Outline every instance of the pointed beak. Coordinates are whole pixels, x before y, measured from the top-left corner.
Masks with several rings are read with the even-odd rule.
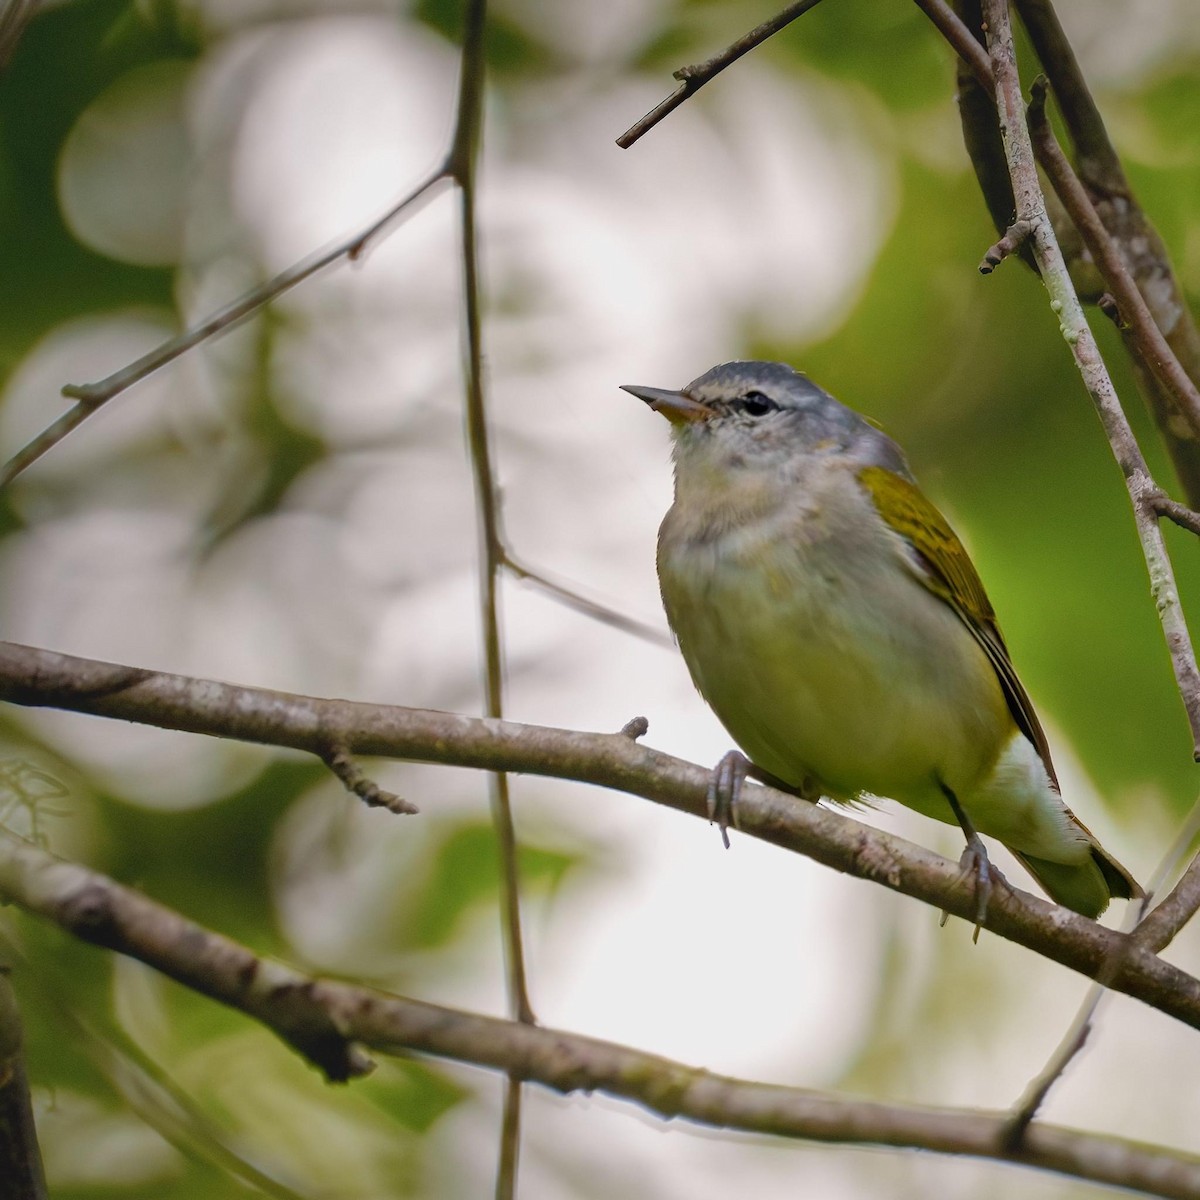
[[[712,410],[706,405],[693,399],[684,392],[667,390],[637,385],[620,385],[622,389],[644,401],[653,410],[664,416],[674,425],[681,425],[704,420],[712,415]]]

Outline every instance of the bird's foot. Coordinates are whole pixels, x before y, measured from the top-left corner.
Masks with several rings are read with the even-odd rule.
[[[981,927],[985,922],[992,884],[993,871],[984,845],[972,823],[953,792],[943,784],[943,792],[964,834],[967,843],[960,860],[960,874],[958,882],[962,881],[969,875],[974,875],[976,908],[973,941],[977,943]],[[943,925],[948,914],[943,913]],[[996,871],[996,877],[1001,878]]]
[[[738,802],[744,782],[751,771],[752,765],[748,759],[737,750],[730,750],[722,758],[712,772],[706,798],[707,813],[710,821],[718,824],[725,849],[730,847],[728,832],[730,826],[738,828]]]
[[[992,886],[992,868],[985,847],[977,834],[972,833],[959,860],[960,872],[960,881],[965,880],[970,874],[974,876],[975,897],[976,905],[973,941],[977,943],[981,927],[985,922]]]

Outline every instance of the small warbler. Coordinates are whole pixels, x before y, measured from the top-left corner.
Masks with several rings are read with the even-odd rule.
[[[979,831],[1005,843],[1055,901],[1091,918],[1102,913],[1110,899],[1142,896],[1141,888],[1063,803],[1043,728],[1016,673],[976,568],[945,519],[919,488],[897,443],[786,364],[734,361],[717,366],[679,391],[625,386],[672,423],[675,497],[659,531],[657,561],[663,603],[694,683],[749,759],[733,750],[716,769],[713,792],[731,808],[747,773],[812,800],[854,801],[867,796],[889,797],[928,816],[960,825],[968,841],[963,865],[975,871],[979,922],[985,917],[990,873]]]

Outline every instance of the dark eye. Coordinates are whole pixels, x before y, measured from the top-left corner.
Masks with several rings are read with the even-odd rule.
[[[778,408],[778,404],[761,391],[754,390],[743,395],[736,403],[738,407],[752,417],[759,417]]]

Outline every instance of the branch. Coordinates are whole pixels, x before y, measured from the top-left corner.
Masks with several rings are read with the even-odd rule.
[[[5,1200],[46,1200],[47,1194],[24,1062],[22,1025],[18,1006],[9,980],[7,967],[0,967],[0,1196]]]
[[[1040,61],[1053,82],[1055,96],[1076,151],[1084,179],[1129,193],[1128,183],[1122,166],[1071,46],[1052,6],[1047,0],[1015,0],[1016,7]]]
[[[586,733],[436,711],[309,697],[121,666],[0,642],[0,700],[31,706],[60,708],[155,726],[319,753],[332,738],[353,753],[483,769],[523,772],[610,787],[706,819],[710,771],[645,746],[625,733]],[[739,802],[739,829],[745,834],[804,855],[831,868],[875,882],[975,924],[974,888],[954,863],[902,839],[864,825],[843,814],[798,801],[792,796],[756,785],[746,787]],[[1127,939],[1090,920],[1009,886],[994,890],[984,924],[989,931],[1094,979]],[[1200,982],[1139,946],[1129,951],[1112,986],[1187,1024],[1200,1029]]]
[[[1070,45],[1049,0],[1018,0],[1017,8],[1049,79],[1075,150],[1079,174],[1108,232],[1112,235],[1157,324],[1193,382],[1200,380],[1200,335],[1164,243],[1134,195]],[[1152,414],[1190,504],[1200,508],[1200,430],[1182,420],[1175,401],[1131,349],[1138,385]]]
[[[1200,431],[1200,393],[1163,335],[1128,269],[1114,239],[1110,236],[1089,196],[1054,135],[1045,113],[1046,81],[1040,77],[1032,86],[1028,114],[1030,131],[1039,163],[1045,172],[1117,303],[1121,319],[1129,325],[1137,352],[1158,381],[1164,386],[1186,416],[1193,431]]]
[[[217,311],[192,328],[167,341],[120,370],[96,382],[85,384],[67,384],[61,392],[78,403],[9,459],[0,470],[0,489],[8,484],[111,399],[203,341],[234,328],[276,298],[339,259],[359,257],[367,243],[403,214],[414,212],[419,201],[425,199],[435,186],[448,177],[448,164],[441,165],[381,217],[355,235],[309,257]]]
[[[681,81],[679,88],[622,134],[616,141],[621,148],[628,149],[641,137],[724,69],[797,18],[816,6],[819,0],[797,0],[779,13],[756,27],[714,56],[700,63],[682,67],[673,73],[673,77]]]
[[[301,1192],[263,1171],[260,1151],[255,1151],[261,1165],[251,1164],[233,1143],[237,1140],[221,1127],[163,1069],[138,1046],[108,1029],[101,1032],[90,1019],[67,1000],[76,981],[44,957],[32,963],[4,932],[0,930],[0,952],[18,964],[25,991],[31,993],[30,1005],[40,1007],[42,1014],[53,1013],[55,1022],[70,1042],[73,1058],[87,1061],[132,1112],[184,1156],[197,1159],[274,1200],[319,1200],[314,1196]],[[2,1184],[5,1177],[0,1173],[0,1198],[7,1200]]]
[[[1133,933],[1133,940],[1156,953],[1164,948],[1200,905],[1200,874],[1191,877],[1198,864],[1194,862],[1164,904],[1167,912],[1150,920],[1145,911],[1170,878],[1174,878],[1200,831],[1200,804],[1198,800],[1148,881],[1146,894],[1126,912],[1121,929],[1123,934]],[[1095,1022],[1095,1017],[1119,965],[1119,959],[1113,958],[1093,983],[1070,1028],[1051,1058],[1014,1107],[1006,1137],[1007,1145],[1014,1146],[1019,1143],[1053,1087],[1085,1045]]]
[[[1067,39],[1048,0],[1017,0],[1017,4],[1055,94],[1079,157],[1080,174],[1103,223],[1110,246],[1114,243],[1174,355],[1192,381],[1200,380],[1200,338],[1163,242],[1133,195]],[[1013,219],[1014,200],[993,118],[994,99],[989,60],[971,28],[941,0],[916,0],[959,55],[958,98],[966,146],[996,229],[1003,232]],[[1176,472],[1193,507],[1200,507],[1200,430],[1159,381],[1126,332],[1125,341],[1133,360],[1138,384],[1171,457]],[[1078,283],[1089,301],[1098,298],[1101,288],[1094,261],[1086,255],[1076,226],[1056,207],[1050,214],[1056,234]],[[980,25],[978,0],[959,0],[959,6],[976,30]]]
[[[342,982],[315,978],[257,957],[242,946],[97,873],[59,859],[28,842],[0,832],[0,891],[7,899],[90,941],[134,958],[258,1020],[337,1081],[362,1072],[363,1047],[388,1055],[418,1052],[490,1068],[567,1093],[600,1091],[638,1104],[666,1119],[682,1118],[702,1125],[825,1142],[916,1148],[1028,1165],[1078,1178],[1166,1197],[1194,1197],[1200,1189],[1200,1158],[1164,1148],[1035,1122],[1020,1147],[1009,1152],[1000,1146],[1006,1114],[885,1103],[730,1078],[586,1036],[441,1007]],[[324,1033],[316,1056],[306,1035],[315,1029]]]
[[[915,0],[918,7],[926,14],[957,54],[977,84],[989,97],[993,96],[993,81],[991,64],[985,49],[964,22],[944,0]],[[1005,227],[1002,221],[997,228]]]
[[[504,566],[516,579],[530,584],[549,595],[564,606],[651,644],[668,648],[674,647],[674,639],[664,630],[626,615],[588,598],[576,591],[523,564],[507,548],[502,548]]]
[[[1006,1],[984,0],[984,12],[996,88],[997,108],[1016,201],[1016,216],[1031,226],[1030,244],[1062,331],[1099,416],[1114,455],[1125,477],[1155,600],[1179,690],[1191,728],[1194,758],[1200,759],[1200,676],[1153,499],[1159,494],[1091,333],[1049,220],[1036,169],[1013,50]]]
[[[459,188],[465,325],[465,417],[474,488],[478,540],[479,618],[483,650],[483,683],[487,717],[503,717],[504,666],[497,597],[505,556],[500,527],[500,501],[492,464],[483,381],[482,329],[476,208],[476,169],[482,132],[484,63],[483,52],[486,0],[470,0],[466,15],[456,123],[449,159],[450,169]],[[517,843],[506,773],[495,770],[489,780],[490,805],[498,852],[501,902],[501,932],[507,976],[506,984],[510,1013],[523,1023],[536,1021],[529,998],[521,926]],[[505,1086],[495,1193],[496,1200],[511,1200],[515,1196],[520,1134],[521,1079],[510,1073]]]

